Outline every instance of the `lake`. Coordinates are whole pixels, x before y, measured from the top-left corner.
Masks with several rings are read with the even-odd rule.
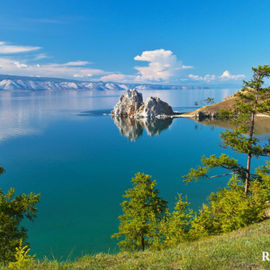
[[[229,151],[219,147],[219,133],[223,128],[201,124],[189,119],[180,119],[159,123],[150,123],[145,127],[124,122],[114,122],[108,114],[118,100],[121,92],[90,92],[73,90],[62,92],[0,91],[0,163],[7,171],[1,178],[1,188],[6,191],[11,187],[15,188],[17,193],[41,192],[41,201],[38,207],[38,216],[33,223],[27,222],[31,250],[40,258],[45,257],[63,259],[72,259],[85,253],[92,254],[99,252],[118,252],[117,242],[109,237],[118,230],[118,217],[121,213],[120,205],[124,191],[131,187],[130,179],[139,171],[152,175],[156,181],[162,197],[169,201],[170,208],[174,206],[177,193],[187,195],[195,210],[204,202],[210,193],[225,185],[227,179],[205,180],[187,185],[182,182],[182,175],[186,174],[190,168],[199,165],[201,155],[217,154]],[[219,101],[233,93],[236,89],[189,89],[183,90],[142,91],[144,99],[148,96],[157,96],[171,104],[175,110],[181,112],[195,110],[194,101],[202,105],[205,98],[212,97]],[[253,165],[259,165],[258,160]],[[242,155],[236,157],[242,159]]]

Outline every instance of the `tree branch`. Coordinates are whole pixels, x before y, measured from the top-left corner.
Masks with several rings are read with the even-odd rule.
[[[220,177],[231,175],[232,175],[235,173],[234,172],[223,174],[211,176],[209,178],[207,175],[207,179],[211,179],[215,178]]]

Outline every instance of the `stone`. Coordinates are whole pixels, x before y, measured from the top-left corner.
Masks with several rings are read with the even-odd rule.
[[[136,90],[131,90],[133,89],[129,90],[121,96],[118,102],[115,106],[112,112],[112,115],[117,116],[132,117],[139,108],[143,105],[143,101],[142,94],[137,92]]]
[[[160,98],[156,97],[149,97],[145,102],[139,109],[136,113],[135,111],[135,118],[166,118],[171,116],[175,114],[174,113],[171,106],[167,103],[161,100]]]
[[[112,116],[116,116],[134,118],[138,119],[139,118],[150,118],[148,119],[156,118],[163,119],[167,118],[171,118],[174,114],[172,107],[167,103],[163,101],[157,97],[148,97],[144,104],[142,94],[134,90],[129,90],[121,96],[118,102],[115,106],[112,112]]]

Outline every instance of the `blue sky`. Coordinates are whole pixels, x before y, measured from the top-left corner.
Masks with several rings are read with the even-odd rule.
[[[171,83],[241,83],[242,79],[250,76],[251,67],[270,63],[270,22],[269,17],[270,1],[266,0],[218,0],[161,1],[143,0],[130,1],[90,0],[10,0],[1,2],[0,15],[0,73],[35,76],[47,76],[73,78],[87,80],[94,80]]]

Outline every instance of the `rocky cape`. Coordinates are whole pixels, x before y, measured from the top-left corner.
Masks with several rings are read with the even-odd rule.
[[[221,110],[227,110],[232,111],[236,103],[238,98],[236,94],[233,94],[220,102],[210,105],[204,106],[192,112],[181,114],[181,117],[192,118],[198,121],[211,120],[217,120],[219,119],[219,115]],[[270,115],[268,114],[257,114],[256,117],[257,119],[262,118],[269,118],[270,120]]]
[[[160,119],[171,118],[175,116],[175,114],[171,106],[157,97],[148,97],[144,103],[143,100],[142,94],[138,92],[134,89],[129,90],[121,96],[118,102],[115,106],[112,112],[112,117],[125,117],[137,119],[142,118],[146,118],[151,119],[156,118]]]

